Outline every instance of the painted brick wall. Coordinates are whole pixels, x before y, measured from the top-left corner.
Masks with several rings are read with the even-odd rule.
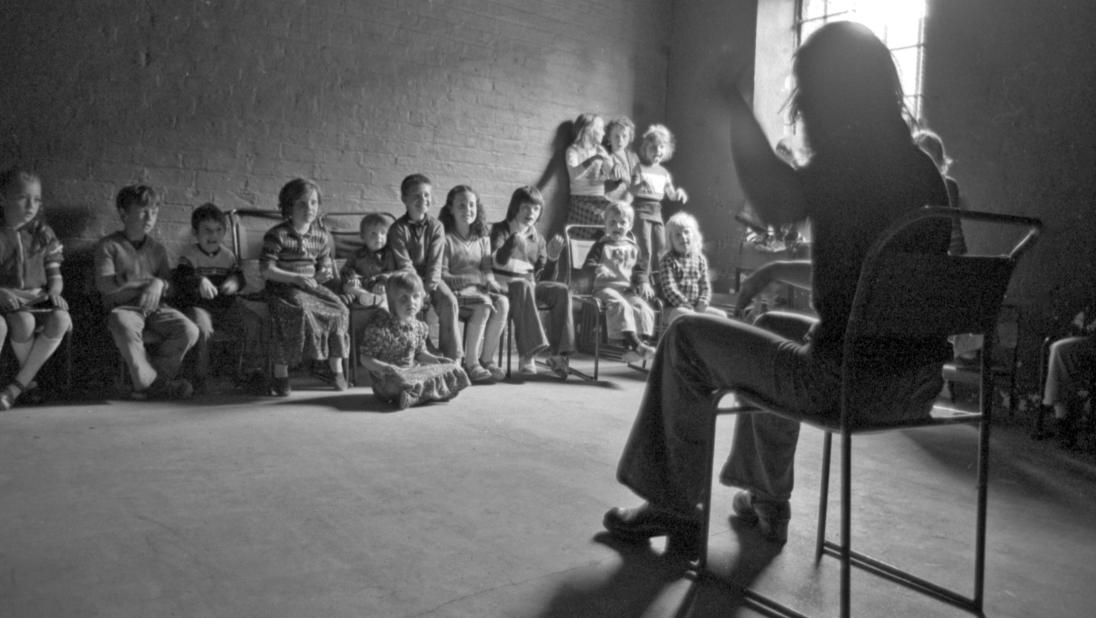
[[[187,241],[189,210],[208,199],[224,207],[275,207],[277,189],[293,176],[310,176],[321,182],[327,210],[385,210],[402,213],[397,187],[404,174],[420,171],[432,176],[441,198],[451,185],[468,182],[479,189],[491,220],[502,218],[510,192],[519,184],[540,183],[550,201],[545,228],[561,220],[567,177],[559,166],[570,120],[582,111],[631,114],[639,125],[663,119],[671,4],[664,0],[589,0],[580,4],[558,0],[215,0],[120,2],[80,0],[9,0],[0,28],[0,166],[18,162],[35,167],[43,176],[48,215],[72,251],[86,250],[96,238],[118,227],[111,200],[120,186],[142,180],[166,191],[158,236],[174,248]]]

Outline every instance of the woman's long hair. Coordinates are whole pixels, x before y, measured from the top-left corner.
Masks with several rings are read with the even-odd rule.
[[[869,156],[881,146],[911,143],[910,129],[906,119],[902,86],[890,51],[881,40],[862,24],[847,21],[826,24],[809,37],[796,53],[792,70],[797,85],[788,102],[793,116],[801,118],[811,152],[821,154],[836,151],[854,155],[858,150]]]

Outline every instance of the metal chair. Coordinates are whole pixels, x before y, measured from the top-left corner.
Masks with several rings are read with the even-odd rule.
[[[846,329],[843,357],[839,414],[810,415],[777,407],[756,394],[739,389],[715,392],[709,434],[714,441],[716,420],[719,414],[757,412],[771,413],[811,425],[825,432],[815,562],[825,553],[840,558],[840,616],[847,617],[850,612],[850,574],[852,565],[972,613],[981,613],[983,604],[989,436],[993,407],[991,362],[998,317],[1007,287],[1019,257],[1033,244],[1042,227],[1038,219],[928,206],[911,213],[887,229],[869,249],[863,265]],[[851,441],[853,435],[956,424],[970,424],[979,426],[974,588],[973,596],[966,596],[867,555],[851,550]],[[977,333],[985,336],[981,370],[979,410],[972,412],[935,408],[930,416],[906,420],[885,420],[888,409],[901,402],[877,402],[869,382],[858,382],[856,376],[866,368],[863,360],[877,337],[943,337],[959,333]],[[1004,254],[984,256],[906,253],[889,248],[897,235],[932,218],[963,219],[1023,229],[1023,237]],[[841,435],[841,507],[840,542],[826,540],[825,530],[832,434]],[[714,446],[708,445],[705,475],[699,558],[694,567],[699,576],[706,573]],[[795,611],[750,589],[745,592],[746,603],[770,615],[801,616]],[[720,408],[720,402],[731,395],[735,403]]]

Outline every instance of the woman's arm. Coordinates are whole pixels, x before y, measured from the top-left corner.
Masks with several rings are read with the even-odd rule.
[[[794,169],[783,161],[775,154],[753,112],[736,88],[728,97],[731,121],[731,147],[734,164],[743,192],[758,214],[767,223],[777,226],[802,220],[805,216],[806,202],[799,179]]]

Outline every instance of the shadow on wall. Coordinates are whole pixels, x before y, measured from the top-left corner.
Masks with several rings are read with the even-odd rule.
[[[569,198],[569,180],[566,167],[565,156],[566,149],[573,142],[573,120],[566,120],[557,127],[551,146],[551,156],[535,185],[545,197],[545,206],[541,221],[541,230],[547,237],[553,232],[561,231],[566,220],[566,215]]]

